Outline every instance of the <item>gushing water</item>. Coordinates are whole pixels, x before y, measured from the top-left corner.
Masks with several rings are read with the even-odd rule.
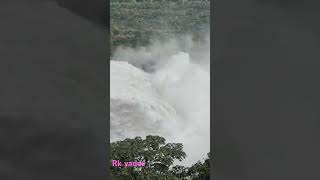
[[[181,42],[173,41],[166,43],[154,43],[153,46],[137,50],[135,49],[119,49],[114,57],[122,61],[111,61],[111,100],[110,104],[111,108],[111,141],[123,139],[127,137],[143,136],[151,134],[160,135],[164,137],[170,142],[180,142],[184,144],[184,149],[187,154],[187,158],[181,163],[177,162],[177,164],[189,165],[203,159],[210,150],[210,72],[209,49],[209,43],[202,44],[201,49],[193,43],[187,37],[183,48],[181,48]]]

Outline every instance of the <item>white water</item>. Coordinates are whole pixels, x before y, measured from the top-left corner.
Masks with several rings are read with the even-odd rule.
[[[111,126],[110,130],[111,136],[111,142],[114,141],[126,138],[132,138],[136,136],[140,136],[144,137],[151,134],[165,136],[163,137],[172,136],[173,129],[177,128],[176,123],[178,117],[173,107],[161,99],[160,95],[152,84],[151,76],[148,74],[126,62],[116,61],[110,61],[110,98],[110,110]]]
[[[111,85],[111,110],[110,114],[111,120],[111,141],[119,140],[128,137],[143,136],[153,134],[159,135],[165,137],[168,142],[179,142],[183,143],[187,158],[182,162],[176,162],[177,164],[190,165],[206,157],[206,153],[210,152],[210,87],[209,48],[208,44],[205,49],[194,51],[192,43],[187,42],[183,52],[176,42],[170,42],[166,44],[156,44],[146,49],[137,50],[129,49],[123,49],[118,51],[117,58],[131,63],[116,61],[111,61]],[[145,72],[137,67],[145,67],[154,70],[150,73]],[[191,59],[190,54],[195,56]]]

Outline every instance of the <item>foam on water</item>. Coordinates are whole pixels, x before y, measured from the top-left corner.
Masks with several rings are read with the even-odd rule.
[[[110,64],[110,109],[111,127],[110,131],[111,135],[111,141],[119,140],[132,137],[139,136],[145,137],[146,135],[153,134],[161,135],[165,137],[172,136],[173,129],[176,128],[176,122],[178,118],[176,112],[173,107],[166,102],[162,100],[159,94],[152,83],[150,75],[135,67],[126,62],[116,61],[111,61]]]
[[[198,60],[190,57],[190,52],[182,51],[171,52],[160,56],[153,52],[160,52],[161,48],[164,53],[167,46],[163,45],[155,48],[150,48],[148,52],[144,49],[140,51],[131,49],[125,50],[121,50],[122,53],[116,57],[124,61],[111,61],[111,85],[111,100],[110,104],[111,130],[111,141],[123,139],[128,137],[143,136],[153,134],[162,136],[166,138],[168,142],[178,142],[183,143],[187,158],[182,162],[177,162],[175,164],[190,165],[199,160],[203,160],[210,151],[210,76],[209,55],[202,53],[202,56],[207,58]],[[150,64],[150,62],[157,62],[152,64],[154,70],[151,72],[144,71],[140,68]],[[140,56],[143,61],[138,61]]]

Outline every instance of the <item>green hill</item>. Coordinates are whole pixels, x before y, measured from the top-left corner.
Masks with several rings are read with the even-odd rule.
[[[202,35],[209,25],[210,17],[210,1],[198,1],[200,0],[186,1],[181,0],[175,2],[166,0],[158,1],[143,1],[139,2],[132,0],[114,0],[111,4],[111,51],[113,52],[115,48],[119,46],[134,47],[145,46],[149,44],[151,39],[165,40],[169,38],[182,36],[185,34],[193,34]]]

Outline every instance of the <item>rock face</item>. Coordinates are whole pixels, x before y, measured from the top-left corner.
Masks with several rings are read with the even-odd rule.
[[[170,139],[178,118],[174,109],[169,104],[162,100],[156,88],[152,85],[152,81],[150,75],[126,62],[118,61],[110,61],[110,122],[111,126],[110,128],[111,142],[117,140],[130,137],[140,136],[144,137],[145,135],[154,134],[163,136]]]

